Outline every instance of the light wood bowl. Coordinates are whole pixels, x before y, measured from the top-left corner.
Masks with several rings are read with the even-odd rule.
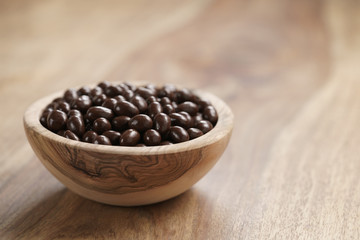
[[[233,114],[229,107],[219,98],[211,94],[199,91],[195,91],[197,95],[210,101],[217,110],[219,117],[217,124],[210,132],[196,139],[189,141],[172,145],[149,147],[131,147],[98,145],[70,140],[55,134],[42,126],[39,120],[42,111],[54,98],[62,96],[63,91],[39,99],[27,109],[24,115],[24,127],[29,142],[34,151],[43,164],[57,179],[74,192],[86,198],[111,205],[132,206],[149,204],[159,202],[176,196],[186,191],[206,174],[215,164],[226,148],[233,128]]]

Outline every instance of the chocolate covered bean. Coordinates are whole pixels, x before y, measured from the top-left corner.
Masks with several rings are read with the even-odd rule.
[[[127,130],[121,134],[119,143],[121,147],[122,146],[133,146],[137,145],[141,137],[139,132],[134,129],[129,129]]]
[[[168,84],[158,88],[153,83],[138,87],[129,83],[114,84],[110,82],[102,82],[93,88],[87,87],[66,90],[62,96],[54,99],[51,103],[47,104],[40,116],[40,122],[44,127],[61,136],[71,139],[96,144],[128,146],[157,146],[178,143],[198,138],[210,131],[216,124],[219,118],[216,110],[209,101],[198,96],[192,90],[176,88],[174,85]]]
[[[149,129],[153,126],[153,122],[151,118],[148,116],[144,114],[140,114],[135,116],[129,120],[128,125],[129,127],[134,129],[138,131],[139,132],[143,132]]]

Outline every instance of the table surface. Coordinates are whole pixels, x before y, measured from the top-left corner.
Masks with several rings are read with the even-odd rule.
[[[282,0],[260,1],[212,1],[206,0],[162,1],[53,1],[0,1],[0,107],[1,111],[0,138],[0,238],[5,239],[294,239],[360,239],[360,156],[359,152],[360,134],[360,1],[289,1]],[[104,81],[124,81],[145,80],[159,85],[166,83],[179,83],[190,88],[200,88],[218,95],[232,108],[236,119],[232,138],[227,149],[215,167],[190,190],[176,198],[149,206],[126,208],[104,205],[87,200],[69,191],[44,168],[27,143],[22,124],[23,113],[29,104],[48,93],[80,85]]]

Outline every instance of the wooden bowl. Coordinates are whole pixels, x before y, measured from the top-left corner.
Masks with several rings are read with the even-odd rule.
[[[215,164],[227,146],[233,127],[233,115],[231,110],[222,100],[211,94],[199,91],[195,91],[197,95],[210,101],[217,110],[219,117],[217,124],[211,131],[200,137],[186,142],[171,145],[150,147],[131,147],[98,145],[71,140],[57,135],[42,126],[39,120],[42,111],[54,98],[62,96],[63,91],[39,99],[27,109],[24,115],[24,127],[29,142],[34,151],[45,167],[61,182],[74,192],[86,198],[111,205],[130,206],[150,204],[168,199],[183,193],[204,176]]]

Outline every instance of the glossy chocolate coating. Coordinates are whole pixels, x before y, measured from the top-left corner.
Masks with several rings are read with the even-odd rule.
[[[108,97],[104,94],[102,94],[95,96],[93,99],[93,104],[96,106],[101,106],[103,103],[107,98]]]
[[[85,117],[88,121],[92,122],[98,118],[102,117],[107,119],[110,120],[114,117],[114,115],[111,109],[105,107],[99,106],[92,106],[94,107],[90,107],[86,113]]]
[[[115,107],[114,111],[117,116],[127,116],[132,117],[140,113],[137,107],[133,104],[127,101],[120,101],[119,103],[118,101]]]
[[[112,121],[112,126],[114,130],[118,131],[122,131],[128,128],[128,123],[131,118],[127,116],[117,116],[119,117],[115,117]]]
[[[111,86],[111,83],[107,81],[102,81],[104,82],[101,82],[97,85],[104,90],[108,87]]]
[[[147,110],[148,106],[148,105],[145,99],[142,97],[138,95],[135,96],[129,101],[137,107],[140,113],[144,113]]]
[[[57,110],[60,110],[66,113],[67,113],[69,112],[71,108],[69,103],[62,101],[64,102],[58,102],[58,105],[56,107]]]
[[[171,140],[175,143],[179,143],[181,142],[188,141],[189,139],[189,135],[187,131],[183,128],[178,126],[174,126],[170,128],[169,136]]]
[[[167,114],[163,113],[160,113],[156,115],[154,119],[154,129],[158,131],[160,134],[164,134],[165,133],[170,129],[171,125],[171,119]]]
[[[75,109],[71,109],[68,113],[69,114],[67,114],[70,119],[71,116],[75,116],[82,117],[82,115],[80,111]]]
[[[154,84],[137,87],[132,84],[127,83],[113,84],[109,82],[103,82],[92,88],[86,87],[66,90],[63,96],[56,98],[45,107],[40,117],[40,121],[43,126],[60,135],[68,138],[91,143],[130,146],[151,146],[173,144],[197,138],[211,130],[218,120],[218,114],[210,102],[201,98],[188,89],[179,89],[169,83],[158,89]]]
[[[110,130],[103,132],[102,136],[103,135],[105,136],[108,137],[112,144],[113,145],[117,145],[119,144],[119,140],[121,135],[119,132],[111,130]]]
[[[184,111],[188,113],[192,116],[196,115],[196,114],[198,111],[198,106],[194,103],[190,101],[186,101],[178,105],[178,111]]]
[[[94,87],[96,88],[91,89],[90,93],[89,94],[90,98],[94,99],[94,97],[102,94],[103,93],[103,89],[98,86]]]
[[[167,104],[163,106],[163,112],[169,115],[169,114],[174,113],[175,113],[175,110],[173,106],[171,105],[173,104]]]
[[[77,93],[79,96],[84,95],[89,95],[89,94],[91,90],[88,86],[83,86],[85,87],[81,87],[77,92]]]
[[[49,113],[47,119],[47,126],[51,131],[56,132],[64,128],[66,124],[67,118],[67,114],[59,110],[54,110]]]
[[[129,129],[127,130],[121,134],[119,143],[121,147],[122,146],[133,146],[137,145],[141,137],[139,132],[133,129]]]
[[[71,89],[66,90],[63,97],[66,102],[70,103],[74,101],[74,100],[78,98],[78,95],[76,89],[71,88]]]
[[[118,86],[111,85],[106,88],[105,88],[104,92],[107,96],[111,98],[121,94],[123,91],[121,87],[119,86]]]
[[[210,131],[213,127],[213,126],[210,121],[206,120],[202,120],[198,122],[195,126],[197,128],[201,130],[204,134]]]
[[[218,116],[217,112],[213,106],[208,106],[204,108],[203,113],[203,117],[204,119],[210,121],[214,126],[218,120]]]
[[[66,130],[63,135],[64,137],[70,139],[78,141],[80,141],[79,137],[74,133],[72,131],[68,130]]]
[[[89,96],[85,95],[82,95],[73,101],[71,105],[72,109],[76,109],[83,113],[87,111],[92,105],[92,102]]]
[[[143,132],[149,129],[153,126],[153,123],[152,119],[148,116],[144,114],[139,114],[133,117],[132,117],[128,123],[128,125],[129,127],[134,129],[138,131],[139,132]]]
[[[157,114],[162,112],[162,107],[160,103],[158,102],[151,102],[153,103],[149,104],[148,109],[148,115],[152,118],[154,118]]]
[[[187,131],[189,135],[190,139],[194,139],[203,135],[203,132],[200,130],[196,128],[191,128],[187,129]]]
[[[161,141],[161,136],[159,132],[153,129],[148,129],[144,134],[143,139],[144,143],[148,146],[152,146],[159,145]]]
[[[145,99],[146,99],[152,96],[156,95],[156,90],[154,89],[152,89],[144,87],[140,87],[134,92],[137,94],[141,96]]]
[[[109,98],[105,100],[102,104],[102,106],[112,110],[113,111],[114,111],[117,101],[115,98]]]
[[[97,118],[93,123],[92,129],[97,133],[100,134],[111,129],[111,123],[106,118],[100,117],[102,118]]]
[[[49,113],[53,111],[53,109],[46,109],[42,114],[40,118],[40,123],[45,127],[47,127],[47,118],[49,114]]]
[[[93,142],[98,135],[96,132],[90,130],[90,131],[85,132],[82,138],[82,141],[90,143],[94,143]]]
[[[94,144],[107,145],[112,145],[110,139],[107,137],[103,135],[99,135],[97,136],[96,136],[93,142]]]
[[[189,119],[185,116],[183,114],[177,113],[173,113],[169,114],[170,119],[171,117],[172,126],[176,126],[177,125],[185,128],[189,128],[191,123]]]
[[[79,137],[82,137],[85,132],[85,124],[82,116],[72,115],[72,116],[68,118],[67,123],[66,125],[68,130],[69,130],[75,134]]]
[[[167,97],[162,97],[159,102],[160,102],[161,105],[164,106],[168,104],[171,104],[171,100]]]
[[[150,97],[146,99],[147,104],[151,104],[152,102],[156,102],[159,100],[154,96],[150,96]]]

